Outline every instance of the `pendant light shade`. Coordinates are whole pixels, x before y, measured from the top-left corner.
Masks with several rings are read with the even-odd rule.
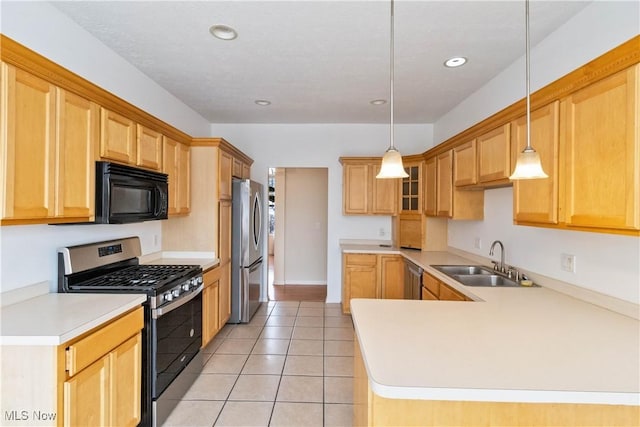
[[[391,17],[390,58],[390,145],[383,157],[380,171],[375,177],[379,179],[392,178],[405,178],[409,176],[404,169],[402,161],[402,157],[394,145],[394,2],[391,0]]]
[[[385,153],[383,157],[382,162],[381,168],[379,172],[376,176],[376,178],[404,178],[409,176],[406,172],[403,166],[402,158],[399,152],[394,148],[389,148]]]
[[[525,0],[526,53],[525,57],[526,67],[526,147],[518,156],[514,172],[508,179],[512,180],[538,179],[549,178],[542,168],[540,156],[531,145],[531,134],[530,130],[531,124],[530,113],[531,115],[530,100],[530,52],[529,29],[529,0]]]

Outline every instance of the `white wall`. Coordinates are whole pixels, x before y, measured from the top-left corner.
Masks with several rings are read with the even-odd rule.
[[[327,168],[285,168],[285,174],[286,178],[285,211],[286,222],[283,230],[285,246],[284,251],[284,284],[323,285],[327,283],[327,194]],[[276,194],[276,202],[280,198]]]
[[[512,189],[485,191],[485,220],[476,222],[448,221],[449,245],[470,252],[488,257],[489,246],[494,239],[502,240],[506,245],[507,262],[532,271],[635,303],[640,303],[640,239],[636,238],[605,234],[556,230],[512,225]],[[532,49],[531,77],[533,90],[544,86],[638,34],[640,27],[640,2],[601,2],[597,0]],[[437,122],[434,126],[434,138],[439,143],[525,96],[524,81],[524,58],[521,58]],[[577,256],[577,273],[567,273],[560,269],[560,256],[563,252]],[[473,247],[474,237],[482,238],[483,248],[479,250]]]
[[[42,2],[1,2],[1,26],[2,33],[103,88],[128,101],[164,121],[193,136],[209,136],[210,124],[204,119],[96,39],[48,3]],[[56,248],[66,246],[134,235],[141,236],[143,254],[158,251],[161,246],[161,222],[125,225],[53,226],[10,226],[0,227],[0,256],[1,260],[0,291],[18,288],[49,280],[53,289],[57,285]]]
[[[245,153],[254,159],[251,175],[252,179],[267,185],[268,167],[328,167],[327,286],[327,302],[337,302],[341,301],[341,262],[339,244],[339,239],[390,239],[391,227],[390,217],[357,216],[342,216],[342,168],[338,160],[342,156],[381,156],[388,146],[389,125],[347,124],[212,124],[212,134],[222,136]],[[420,153],[432,146],[432,125],[395,125],[395,145],[401,153],[411,154]],[[385,229],[385,236],[379,236],[379,228]]]

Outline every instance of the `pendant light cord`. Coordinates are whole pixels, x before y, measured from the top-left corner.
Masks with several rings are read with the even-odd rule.
[[[391,0],[390,11],[390,31],[391,35],[390,40],[390,148],[395,150],[394,139],[394,0]]]
[[[530,127],[530,80],[530,45],[529,22],[529,0],[525,0],[525,18],[526,24],[525,39],[526,46],[525,57],[526,79],[526,146],[525,150],[532,150],[531,142]]]

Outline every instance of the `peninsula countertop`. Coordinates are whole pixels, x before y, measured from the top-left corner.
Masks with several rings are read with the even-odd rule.
[[[388,252],[399,253],[424,267],[429,272],[473,298],[472,302],[355,299],[351,301],[351,310],[357,336],[373,392],[386,398],[512,402],[544,402],[640,405],[640,321],[543,287],[529,288],[509,288],[467,287],[448,278],[429,266],[437,264],[469,264],[469,260],[447,252],[407,252],[391,248]]]

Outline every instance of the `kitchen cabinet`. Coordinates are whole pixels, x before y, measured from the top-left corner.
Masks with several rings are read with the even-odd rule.
[[[399,255],[380,255],[378,260],[380,268],[380,275],[379,282],[381,285],[381,297],[384,299],[404,299],[404,258]]]
[[[425,272],[422,277],[423,281],[423,287],[422,291],[423,299],[436,300],[461,301],[470,301],[472,300],[459,291],[446,284],[430,274]]]
[[[139,124],[137,124],[137,148],[136,165],[145,168],[160,171],[162,167],[163,138],[162,134]]]
[[[163,164],[162,171],[168,175],[169,185],[168,184],[169,196],[169,208],[168,212],[170,216],[189,214],[190,210],[190,147],[184,144],[179,143],[171,138],[163,137]]]
[[[221,270],[220,266],[217,266],[204,272],[203,277],[203,323],[202,346],[204,347],[210,342],[220,329],[219,300],[219,289]]]
[[[398,227],[398,246],[403,248],[418,249],[422,249],[422,241],[423,223],[421,214],[403,214],[397,219]]]
[[[219,185],[218,183],[219,191],[219,200],[231,200],[232,196],[232,177],[233,159],[232,155],[224,151],[220,150],[219,153]]]
[[[114,161],[132,165],[136,165],[137,154],[136,125],[133,120],[116,113],[101,106],[100,158]]]
[[[142,345],[141,330],[143,326],[143,309],[140,307],[77,340],[63,346],[66,362],[60,367],[67,372],[62,373],[63,405],[62,424],[66,426],[84,425],[101,426],[135,426],[140,422],[141,404],[141,393]]]
[[[244,179],[250,179],[250,165],[243,163],[242,166],[242,176],[240,176]]]
[[[561,145],[563,152],[564,180],[564,219],[568,227],[583,227],[587,229],[626,230],[640,230],[640,120],[639,115],[640,91],[639,84],[640,66],[636,65],[590,85],[561,100]]]
[[[425,214],[428,216],[437,216],[437,191],[438,187],[437,182],[437,157],[433,156],[425,161],[425,180],[424,185],[425,193],[424,197],[425,203]]]
[[[474,185],[478,183],[476,139],[455,147],[453,150],[453,160],[454,164],[453,169],[454,176],[453,180],[456,187]]]
[[[404,258],[398,254],[345,253],[343,256],[343,286],[342,305],[344,314],[350,313],[350,299],[355,298],[379,298],[404,299]]]
[[[231,312],[231,238],[232,216],[232,202],[229,200],[221,200],[219,206],[219,247],[218,251],[220,262],[219,300],[219,326],[221,327],[226,323],[230,316]]]
[[[516,224],[557,224],[559,211],[559,100],[531,112],[530,132],[532,145],[540,156],[543,169],[550,177],[546,179],[524,180],[517,180],[513,182],[513,217]],[[512,122],[512,162],[515,166],[517,156],[526,146],[526,115]]]
[[[511,174],[511,160],[510,123],[506,123],[498,128],[483,134],[477,138],[478,179],[478,182],[485,187],[511,185],[508,178]]]
[[[410,176],[402,178],[401,189],[402,187],[401,200],[401,214],[406,213],[420,213],[422,210],[422,166],[423,162],[407,162],[404,164],[406,173]]]
[[[427,201],[425,213],[429,216],[436,216],[454,219],[468,220],[472,219],[477,220],[483,219],[484,209],[484,192],[480,190],[461,190],[453,186],[454,166],[454,151],[452,149],[427,159],[426,186],[428,190],[426,197]]]
[[[340,158],[343,168],[343,214],[348,215],[395,215],[397,211],[397,193],[398,179],[377,179],[376,176],[380,170],[381,158]]]
[[[377,256],[374,254],[343,254],[343,299],[342,304],[344,313],[350,313],[349,303],[352,298],[377,298],[379,294],[377,275]]]
[[[2,133],[0,140],[1,158],[3,163],[0,195],[2,202],[1,224],[22,224],[89,221],[94,216],[95,173],[94,158],[98,135],[97,105],[78,96],[65,91],[20,69],[2,63],[2,101],[4,106],[0,118]]]

